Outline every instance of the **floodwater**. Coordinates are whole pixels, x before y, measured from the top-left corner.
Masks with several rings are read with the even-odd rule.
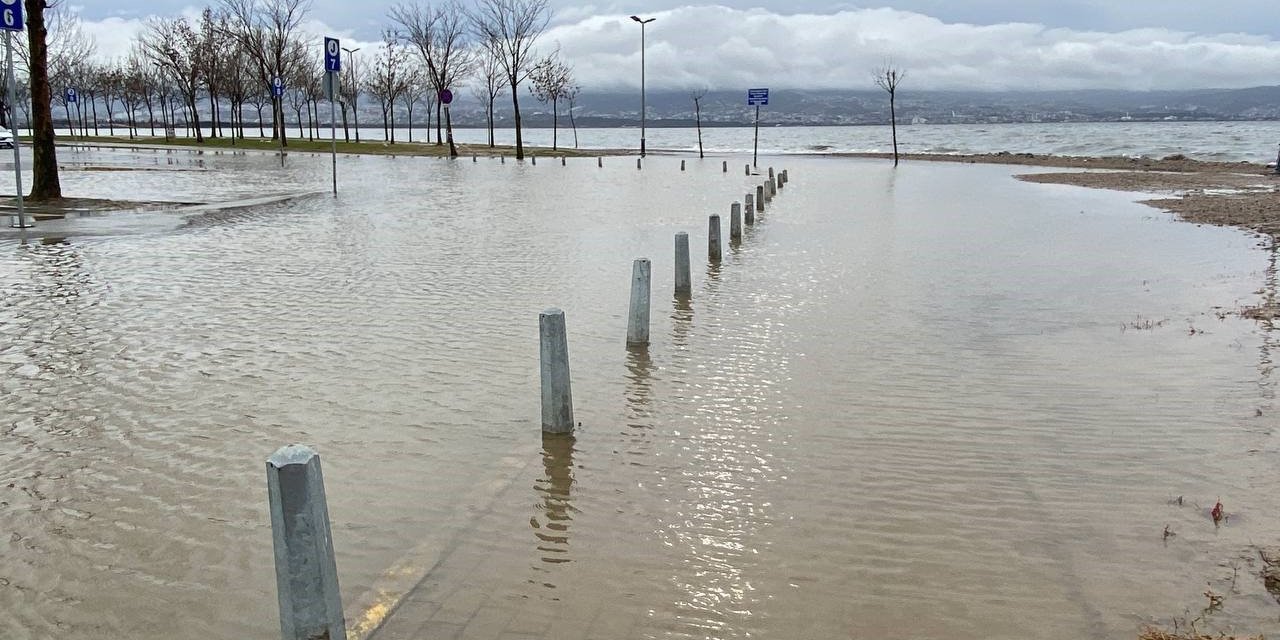
[[[279,445],[304,442],[322,453],[344,602],[357,602],[386,569],[425,543],[439,544],[439,560],[383,630],[383,638],[426,637],[424,618],[465,637],[698,638],[1133,638],[1142,624],[1200,617],[1199,627],[1264,632],[1280,629],[1280,603],[1264,589],[1254,544],[1276,544],[1280,509],[1271,330],[1215,311],[1255,302],[1276,276],[1256,238],[1232,229],[1194,227],[1113,193],[1014,181],[1009,167],[795,158],[761,160],[790,170],[792,181],[718,267],[705,263],[706,222],[760,181],[743,175],[741,158],[696,160],[651,157],[641,172],[630,159],[515,162],[369,157],[340,159],[340,195],[202,215],[148,214],[146,225],[0,245],[0,638],[273,638],[279,634],[263,461]],[[64,185],[184,201],[328,187],[328,157],[292,155],[285,170],[269,155],[206,154],[179,172],[67,172]],[[574,442],[539,438],[537,312],[553,305],[566,310],[578,432]],[[652,345],[642,353],[624,348],[631,260],[654,260]],[[688,230],[695,260],[692,302],[672,300],[672,236]],[[146,162],[150,152],[86,152],[67,163]],[[1218,498],[1232,517],[1216,528],[1207,512]],[[1221,609],[1204,613],[1207,589],[1225,597]]]

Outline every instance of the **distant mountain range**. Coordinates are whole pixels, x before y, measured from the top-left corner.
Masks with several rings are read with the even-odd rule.
[[[905,84],[897,95],[897,118],[900,123],[968,123],[1244,120],[1280,120],[1280,85],[1230,90],[1140,91],[1095,90],[1008,92],[913,91]],[[760,114],[762,125],[846,125],[887,124],[890,118],[887,94],[883,91],[775,90]],[[579,126],[639,126],[640,97],[638,92],[584,94],[577,104],[575,118]],[[754,121],[754,108],[746,106],[746,91],[710,91],[701,101],[703,126],[746,126]],[[647,121],[652,126],[692,126],[695,116],[691,92],[649,91],[646,97],[648,108]],[[525,123],[534,126],[550,125],[550,108],[535,101],[531,96],[520,96]],[[474,125],[483,123],[483,112],[472,103],[454,107],[455,124]],[[510,97],[500,101],[500,119],[510,120]],[[561,103],[562,121],[567,107]]]

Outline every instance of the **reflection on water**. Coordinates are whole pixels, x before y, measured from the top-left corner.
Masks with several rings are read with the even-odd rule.
[[[693,270],[693,295],[654,315],[649,349],[620,349],[627,291],[615,285],[635,255],[653,259],[655,288],[671,287],[672,234],[702,224],[759,179],[720,171],[720,163],[652,156],[641,173],[625,162],[505,163],[369,157],[344,159],[339,193],[119,233],[0,247],[0,609],[0,638],[171,638],[173,611],[210,639],[271,638],[278,630],[261,460],[283,443],[304,442],[323,452],[341,584],[350,603],[408,551],[440,538],[441,556],[412,602],[446,612],[439,632],[473,638],[561,635],[591,638],[896,637],[968,639],[1123,637],[1204,601],[1205,583],[1277,528],[1272,367],[1276,346],[1272,326],[1212,315],[1276,288],[1275,258],[1235,231],[1187,226],[1114,194],[1016,182],[1006,167],[787,159],[793,180],[727,261]],[[176,152],[182,171],[73,172],[79,187],[108,191],[108,173],[144,194],[196,200],[327,186],[328,157],[292,153],[284,170],[271,155],[206,154],[204,171]],[[569,314],[575,408],[585,425],[571,438],[537,439],[536,312],[554,304]],[[1213,623],[1260,632],[1275,621],[1277,604],[1245,569]],[[89,165],[155,160],[149,151],[79,156]],[[1221,497],[1235,517],[1218,529],[1196,508]],[[1153,329],[1115,330],[1137,316],[1153,319]],[[619,215],[613,202],[646,202]]]

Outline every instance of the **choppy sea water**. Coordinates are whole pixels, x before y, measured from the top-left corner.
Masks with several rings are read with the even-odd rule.
[[[1220,314],[1276,286],[1268,255],[1248,233],[1180,223],[1121,194],[1014,181],[1011,168],[771,156],[761,164],[789,168],[793,181],[718,267],[703,261],[706,224],[761,180],[720,164],[651,156],[642,172],[628,158],[530,163],[365,156],[342,159],[340,195],[185,218],[150,213],[141,227],[0,244],[0,526],[0,636],[7,638],[172,638],[175,624],[209,638],[273,638],[278,629],[263,462],[278,445],[304,441],[323,455],[343,596],[351,602],[405,553],[434,538],[452,550],[412,605],[465,601],[500,618],[574,622],[586,637],[699,637],[1132,638],[1143,623],[1202,614],[1206,588],[1226,598],[1202,623],[1258,632],[1274,630],[1280,606],[1262,584],[1255,545],[1274,543],[1279,522],[1271,328]],[[69,188],[194,200],[328,186],[328,158],[291,155],[284,170],[270,156],[136,151],[67,156],[85,166],[174,162],[182,171],[66,173]],[[550,305],[566,310],[579,432],[569,447],[538,438],[537,313]],[[654,260],[653,344],[641,355],[623,347],[632,258]],[[695,250],[694,297],[688,306],[670,298],[673,233],[684,230]],[[1216,528],[1207,511],[1218,498],[1233,517]]]
[[[1158,158],[1178,153],[1201,160],[1275,162],[1280,141],[1280,122],[1216,122],[1027,123],[1023,124],[954,125],[898,125],[900,152],[958,154],[1003,152],[1087,156],[1145,156]],[[893,151],[889,126],[784,127],[767,125],[760,128],[758,150],[764,154],[825,154]],[[752,128],[706,128],[702,129],[704,151],[716,154],[750,154],[756,141]],[[639,149],[639,128],[580,128],[576,140],[580,148],[611,149]],[[693,128],[648,128],[645,133],[648,150],[697,151],[697,131]],[[489,141],[486,129],[455,129],[455,141],[479,150]],[[550,147],[554,141],[550,128],[528,128],[523,131],[526,144]],[[561,147],[574,147],[574,133],[563,124],[555,139]],[[363,127],[359,134],[362,140],[385,140],[382,128]],[[497,129],[494,139],[499,144],[514,144],[514,129]],[[423,126],[413,130],[412,141],[421,142],[429,136]],[[395,134],[398,143],[410,138],[408,130],[400,127]],[[327,127],[320,128],[319,137],[328,140],[330,133]],[[257,127],[248,127],[247,135],[257,135]],[[299,135],[297,128],[289,128],[289,136]],[[338,128],[339,140],[345,132]]]

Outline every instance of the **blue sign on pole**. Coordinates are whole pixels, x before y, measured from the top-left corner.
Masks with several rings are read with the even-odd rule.
[[[285,87],[284,82],[280,77],[273,77],[271,84],[271,90],[273,97],[279,97],[283,96]]]
[[[0,0],[0,30],[13,31],[24,31],[24,22],[23,5],[21,0]]]
[[[325,70],[331,72],[336,72],[341,71],[341,52],[339,40],[335,38],[324,37],[324,54]]]
[[[74,103],[78,102],[78,94],[75,88],[67,88],[65,91],[65,101],[68,103]]]
[[[748,89],[747,102],[748,106],[757,106],[768,105],[769,89],[766,88]]]

